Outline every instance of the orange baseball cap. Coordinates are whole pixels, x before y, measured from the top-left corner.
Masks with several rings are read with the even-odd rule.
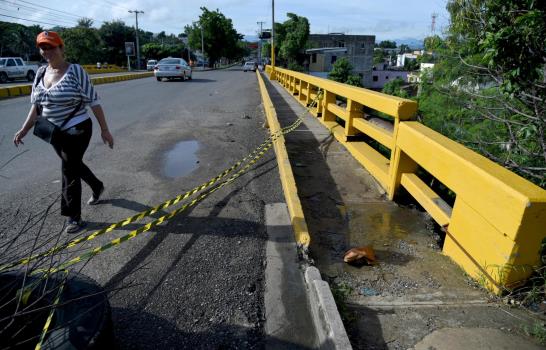
[[[36,46],[38,46],[41,44],[47,44],[52,46],[53,47],[64,46],[64,43],[60,36],[56,32],[50,31],[44,31],[39,34],[38,35],[36,39]]]

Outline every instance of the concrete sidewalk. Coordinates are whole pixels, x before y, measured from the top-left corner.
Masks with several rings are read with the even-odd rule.
[[[304,124],[295,131],[285,136],[287,148],[311,238],[310,253],[322,275],[337,297],[338,306],[353,348],[358,349],[528,349],[541,348],[535,339],[527,337],[524,330],[543,320],[525,311],[497,303],[476,283],[468,279],[461,269],[441,253],[442,238],[433,230],[433,223],[429,216],[412,204],[402,206],[387,200],[381,188],[369,174],[314,116],[307,114]],[[289,124],[305,110],[281,85],[264,79],[282,127]],[[343,263],[343,257],[345,250],[364,245],[372,246],[379,261],[378,265],[354,267]]]

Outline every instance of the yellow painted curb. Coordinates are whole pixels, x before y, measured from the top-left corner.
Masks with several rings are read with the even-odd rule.
[[[274,142],[274,147],[278,164],[281,182],[295,235],[295,239],[298,245],[308,249],[310,242],[310,236],[299,197],[296,184],[285,145],[284,136],[280,135]],[[276,111],[270,98],[260,73],[256,71],[263,103],[271,135],[281,130],[277,117]]]
[[[127,75],[120,75],[105,77],[91,77],[91,80],[94,85],[98,85],[103,84],[136,79],[145,78],[153,76],[153,72],[148,72],[144,73],[139,73]],[[0,87],[0,98],[14,97],[26,95],[30,95],[32,88],[32,84],[29,84],[12,87]]]
[[[18,86],[14,87],[12,87],[8,88],[9,95],[12,96],[17,96],[21,95],[20,87]]]
[[[20,87],[21,95],[30,95],[31,93],[31,85],[25,85]]]

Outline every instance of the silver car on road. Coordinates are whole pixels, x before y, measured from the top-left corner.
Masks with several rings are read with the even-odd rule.
[[[167,78],[168,80],[175,79],[179,79],[183,80],[188,79],[192,80],[192,69],[184,59],[180,58],[172,58],[171,57],[160,60],[154,68],[154,74],[157,80],[158,81],[162,81],[163,78]]]

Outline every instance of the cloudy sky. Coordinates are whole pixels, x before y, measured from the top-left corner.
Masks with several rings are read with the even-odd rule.
[[[255,35],[259,27],[257,21],[265,21],[264,28],[271,28],[271,0],[158,0],[130,0],[126,1],[104,0],[56,0],[47,2],[43,5],[37,5],[42,1],[34,0],[0,0],[0,20],[20,23],[29,25],[34,23],[15,18],[29,19],[39,22],[45,28],[54,24],[70,26],[74,24],[78,15],[95,19],[95,26],[99,26],[104,21],[120,19],[130,25],[134,25],[135,15],[127,12],[131,8],[145,12],[139,15],[139,27],[145,30],[155,32],[180,33],[185,25],[197,20],[200,13],[200,6],[206,6],[209,10],[218,9],[232,20],[237,31],[246,35]],[[449,17],[445,8],[446,0],[343,0],[339,1],[325,0],[275,0],[275,21],[280,22],[285,21],[287,11],[309,18],[312,33],[343,32],[347,34],[362,34],[375,35],[377,40],[409,38],[421,39],[431,32],[431,14],[437,13],[436,32],[440,33],[447,25]]]

